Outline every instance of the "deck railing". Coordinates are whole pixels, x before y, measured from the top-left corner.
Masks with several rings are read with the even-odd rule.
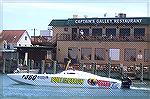
[[[55,45],[56,44],[57,36],[51,37],[53,36],[32,36],[31,39],[32,44],[35,45]]]
[[[149,41],[149,40],[147,36],[108,36],[110,37],[104,36],[85,36],[73,37],[69,34],[61,34],[57,36],[59,38],[56,40],[63,41],[117,41],[132,42],[145,42]]]
[[[58,35],[51,37],[53,36],[35,36],[31,37],[32,44],[35,45],[51,45],[56,44],[57,41],[102,41],[106,42],[109,41],[114,42],[112,41],[117,42],[121,42],[119,41],[126,42],[146,42],[150,41],[150,37],[149,39],[148,36],[84,36],[72,37],[72,35],[70,34],[56,34]]]

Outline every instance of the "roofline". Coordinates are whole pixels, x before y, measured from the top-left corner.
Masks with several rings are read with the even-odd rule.
[[[69,26],[70,22],[70,21],[79,20],[87,20],[94,19],[92,20],[101,19],[141,19],[148,20],[148,24],[150,24],[150,17],[123,17],[125,18],[117,17],[110,17],[106,18],[75,18],[61,19],[53,19],[48,26],[65,26]],[[51,23],[54,21],[65,21],[61,23],[66,23],[66,25],[58,25],[60,24],[57,25],[57,23],[53,23],[55,24]],[[66,21],[69,23],[64,22]]]
[[[148,19],[146,18],[150,19],[150,17],[127,17],[123,18],[119,17],[113,17],[99,18],[100,17],[96,18],[92,17],[94,18],[75,18],[61,19],[52,19],[52,21],[63,21],[72,20],[85,19],[126,19],[135,18],[139,18]]]

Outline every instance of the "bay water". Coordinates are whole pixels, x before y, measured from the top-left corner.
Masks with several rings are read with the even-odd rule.
[[[3,76],[1,73],[0,78],[0,99],[150,99],[150,82],[146,81],[143,83],[138,82],[140,81],[134,81],[134,83],[131,89],[108,89],[90,88],[77,88],[63,87],[59,87],[41,86],[35,86],[31,85],[19,84],[13,81],[7,77],[8,76],[4,74]]]

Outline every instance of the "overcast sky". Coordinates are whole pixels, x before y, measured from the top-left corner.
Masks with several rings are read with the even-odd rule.
[[[84,15],[86,15],[90,18],[91,17],[100,17],[98,18],[104,17],[104,14],[107,13],[107,17],[113,17],[118,13],[126,13],[128,18],[129,17],[148,17],[150,16],[149,12],[150,4],[150,0],[78,0],[57,0],[53,1],[47,0],[24,0],[20,1],[16,0],[1,0],[1,22],[2,26],[1,29],[6,30],[17,30],[24,29],[28,31],[30,36],[34,35],[33,34],[33,30],[30,29],[36,28],[36,35],[39,35],[39,31],[42,30],[46,30],[48,27],[48,25],[52,19],[63,19],[72,18],[74,13],[75,14],[81,16],[79,17],[84,17]],[[119,2],[122,1],[124,2]]]

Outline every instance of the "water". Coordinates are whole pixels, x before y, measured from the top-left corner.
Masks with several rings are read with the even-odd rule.
[[[0,78],[4,78],[3,79],[3,80],[1,79],[2,83],[1,88],[1,99],[42,99],[68,99],[81,99],[79,98],[86,99],[100,99],[98,98],[105,99],[135,99],[133,98],[140,99],[150,99],[150,87],[148,82],[141,84],[140,85],[137,81],[131,88],[132,89],[103,89],[85,88],[77,88],[59,87],[39,86],[25,85],[18,84],[15,82],[11,80],[5,75],[0,75]]]

